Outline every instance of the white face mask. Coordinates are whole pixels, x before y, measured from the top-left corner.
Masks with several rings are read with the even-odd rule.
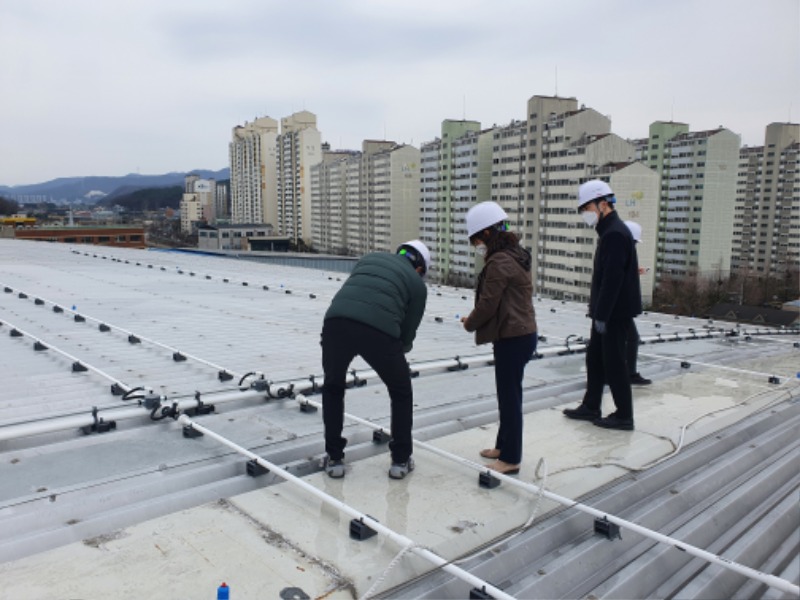
[[[587,210],[581,213],[582,218],[587,225],[591,227],[595,227],[598,221],[598,215],[596,212]]]
[[[487,252],[487,246],[483,244],[479,244],[474,247],[475,249],[476,254],[482,257],[485,257]]]

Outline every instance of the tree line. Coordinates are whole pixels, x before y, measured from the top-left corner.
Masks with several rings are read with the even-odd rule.
[[[0,215],[11,215],[19,213],[19,206],[17,202],[0,196]]]
[[[800,275],[797,268],[788,270],[780,276],[759,274],[748,271],[735,272],[728,276],[692,274],[681,278],[673,277],[668,275],[661,278],[654,291],[651,309],[660,312],[690,316],[703,316],[714,306],[721,303],[727,303],[750,306],[768,306],[779,309],[783,303],[797,299],[800,294]]]

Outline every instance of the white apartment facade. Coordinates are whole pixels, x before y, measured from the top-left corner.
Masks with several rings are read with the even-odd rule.
[[[358,256],[375,251],[394,252],[401,243],[419,237],[420,209],[420,151],[414,147],[389,141],[364,140],[361,152],[353,151],[326,152],[323,161],[311,169],[313,247],[322,252]]]
[[[216,188],[216,182],[212,179],[203,179],[195,175],[190,175],[185,178],[185,192],[182,197],[180,205],[181,229],[183,233],[191,234],[196,230],[199,223],[213,224],[216,220],[216,206],[215,202]]]
[[[359,164],[361,160],[361,152],[341,149],[340,151],[323,151],[323,160],[311,168],[311,234],[313,247],[320,251],[333,254],[349,254],[348,224],[347,213],[352,201],[357,201]],[[348,178],[355,175],[355,186]],[[356,170],[351,169],[355,164]],[[351,193],[355,188],[355,194]]]
[[[579,107],[575,98],[533,96],[528,103],[527,161],[524,205],[518,214],[524,215],[523,245],[532,249],[536,294],[587,302],[590,292],[593,260],[597,237],[596,233],[585,225],[577,213],[577,190],[581,183],[591,179],[601,179],[609,183],[617,198],[616,209],[623,220],[634,220],[642,226],[644,239],[650,239],[650,251],[643,245],[637,249],[640,261],[647,266],[654,248],[658,199],[658,174],[644,165],[635,161],[635,145],[610,132],[610,119],[593,109]],[[643,302],[648,303],[652,300],[653,276],[649,273],[641,279]]]
[[[649,142],[643,158],[647,164],[661,174],[661,192],[658,222],[658,242],[656,260],[657,277],[683,278],[694,275],[706,278],[723,279],[730,275],[733,226],[739,160],[740,136],[724,128],[692,133],[685,124],[657,122],[651,125]]]
[[[196,194],[190,194],[184,193],[180,203],[180,210],[181,232],[185,234],[190,234],[197,228],[198,223],[202,222],[202,206],[200,201]]]
[[[764,146],[742,148],[740,152],[732,254],[732,270],[744,276],[768,276],[776,278],[788,278],[800,268],[800,125],[789,123],[772,123],[766,127]]]
[[[437,138],[433,141],[421,143],[420,151],[420,239],[430,249],[432,266],[427,278],[432,281],[442,281],[441,273],[442,263],[438,245],[438,200],[439,190],[441,138]]]
[[[301,111],[281,119],[281,131],[277,138],[277,223],[278,235],[289,237],[296,245],[303,244],[312,245],[311,224],[311,168],[322,160],[322,148],[321,135],[316,126],[316,116],[308,111]]]
[[[420,155],[422,164],[420,209],[420,239],[430,248],[432,259],[431,280],[454,285],[472,285],[476,274],[475,258],[468,240],[465,222],[466,211],[477,202],[489,199],[491,176],[491,131],[481,131],[480,122],[464,120],[444,120],[441,127],[441,137],[422,145]]]
[[[367,155],[366,160],[371,163],[372,185],[370,206],[371,210],[367,224],[367,228],[372,238],[372,247],[364,250],[373,251],[394,252],[403,242],[419,238],[420,197],[420,150],[409,145],[399,145],[393,148]]]
[[[277,150],[278,122],[268,117],[262,117],[241,126],[234,127],[232,131],[232,140],[229,145],[231,220],[233,224],[270,224],[274,226],[278,223]]]

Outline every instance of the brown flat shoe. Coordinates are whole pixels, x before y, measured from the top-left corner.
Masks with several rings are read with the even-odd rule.
[[[499,458],[500,454],[500,450],[493,448],[491,449],[484,449],[479,452],[481,457],[491,459],[495,459]]]
[[[520,464],[511,464],[498,460],[486,466],[489,469],[505,475],[515,475],[519,473],[520,469]]]

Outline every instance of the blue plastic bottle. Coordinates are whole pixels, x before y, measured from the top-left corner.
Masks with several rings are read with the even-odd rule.
[[[229,593],[230,589],[224,581],[219,587],[217,591],[217,600],[229,600],[230,596]]]

